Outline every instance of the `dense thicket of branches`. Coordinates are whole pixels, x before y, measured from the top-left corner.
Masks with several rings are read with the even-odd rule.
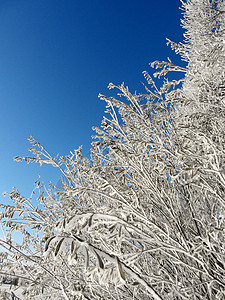
[[[58,189],[52,185],[47,189],[38,179],[35,186],[40,196],[26,199],[15,189],[9,195],[12,201],[12,206],[2,206],[2,219],[9,228],[0,244],[8,250],[2,254],[1,274],[7,273],[20,278],[19,284],[23,286],[27,299],[36,298],[44,299],[225,299],[225,240],[224,236],[225,180],[225,135],[224,131],[225,119],[225,78],[224,74],[225,58],[225,3],[221,0],[188,0],[181,3],[184,14],[182,25],[186,30],[184,43],[167,42],[187,63],[186,70],[170,62],[155,62],[150,65],[159,69],[155,76],[165,76],[170,71],[180,71],[186,73],[183,81],[168,81],[166,77],[162,87],[158,89],[149,73],[143,72],[148,84],[144,85],[146,93],[132,94],[124,84],[117,86],[110,84],[109,89],[117,89],[119,98],[100,96],[106,103],[107,117],[104,117],[100,128],[95,128],[96,134],[92,146],[90,159],[83,157],[80,148],[65,157],[53,158],[33,137],[29,139],[32,145],[31,151],[35,157],[15,158],[29,162],[47,163],[60,168],[63,174],[62,188]],[[23,238],[22,244],[13,241],[10,234],[16,230],[21,231]]]

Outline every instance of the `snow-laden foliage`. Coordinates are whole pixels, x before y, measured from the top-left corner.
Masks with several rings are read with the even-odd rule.
[[[184,43],[167,42],[188,64],[186,69],[173,64],[170,60],[150,64],[157,69],[155,77],[165,77],[169,71],[185,72],[185,80],[169,81],[166,77],[162,87],[158,89],[153,79],[147,72],[143,72],[147,83],[143,85],[146,93],[132,94],[124,84],[117,86],[110,84],[108,88],[118,90],[118,98],[100,95],[100,99],[106,102],[106,112],[100,128],[95,128],[90,159],[83,157],[81,147],[65,157],[53,158],[34,138],[30,137],[32,157],[15,157],[19,161],[46,163],[62,170],[62,187],[58,188],[51,184],[48,189],[38,178],[34,192],[29,199],[22,197],[16,188],[9,195],[13,205],[2,206],[1,218],[5,226],[5,237],[0,244],[6,251],[1,254],[0,275],[19,278],[19,286],[24,288],[24,299],[193,299],[225,299],[225,240],[224,236],[225,180],[224,164],[225,158],[224,112],[225,108],[224,75],[225,5],[222,0],[188,0],[181,3],[184,14],[182,25],[186,30]],[[11,238],[14,231],[19,231],[23,237],[20,244]]]

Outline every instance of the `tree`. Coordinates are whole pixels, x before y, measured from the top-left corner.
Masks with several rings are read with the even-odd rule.
[[[224,113],[224,21],[225,5],[222,0],[188,0],[181,3],[184,13],[183,26],[186,30],[184,42],[178,44],[168,40],[169,44],[188,64],[186,69],[173,64],[169,58],[167,62],[154,62],[150,65],[160,69],[154,76],[166,76],[169,71],[178,71],[185,72],[185,80],[169,81],[166,77],[160,90],[152,78],[145,70],[144,75],[148,85],[143,84],[147,92],[133,95],[124,84],[117,86],[111,83],[108,89],[117,89],[124,100],[100,95],[100,99],[105,101],[107,117],[103,117],[101,128],[94,128],[96,135],[92,144],[90,159],[83,157],[81,147],[65,157],[54,158],[32,137],[30,137],[32,157],[16,157],[17,162],[23,160],[28,162],[47,163],[59,168],[62,172],[62,188],[57,188],[51,183],[48,189],[39,179],[35,182],[39,197],[23,198],[15,188],[9,195],[13,205],[2,206],[2,219],[9,228],[0,244],[8,250],[2,254],[1,274],[9,273],[19,278],[28,298],[35,297],[42,299],[222,299],[225,295],[225,257],[224,219],[225,195],[225,175],[223,167],[225,158]],[[11,239],[11,234],[16,230],[22,233],[23,241],[21,246]]]

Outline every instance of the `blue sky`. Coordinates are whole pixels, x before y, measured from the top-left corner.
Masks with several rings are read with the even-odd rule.
[[[39,173],[44,181],[52,180],[56,184],[61,174],[56,169],[49,166],[29,165],[13,161],[13,157],[17,155],[30,155],[27,150],[30,146],[27,139],[31,134],[53,154],[65,155],[80,145],[84,145],[84,154],[88,155],[91,141],[92,127],[100,125],[104,110],[104,103],[98,100],[98,93],[110,94],[107,88],[109,81],[118,84],[123,82],[130,87],[131,91],[143,91],[138,81],[143,80],[142,70],[150,70],[148,63],[157,59],[166,60],[168,56],[179,63],[179,59],[166,45],[166,37],[178,42],[183,40],[183,32],[180,26],[181,13],[179,0],[161,0],[157,1],[147,0],[79,0],[37,0],[0,0],[0,160],[0,202],[6,202],[1,193],[6,191],[10,192],[15,185],[23,195],[29,196]]]

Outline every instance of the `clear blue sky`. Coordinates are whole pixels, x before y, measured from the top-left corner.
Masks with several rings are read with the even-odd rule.
[[[143,80],[142,70],[150,70],[148,63],[157,59],[166,60],[168,56],[173,59],[175,55],[166,44],[166,36],[174,41],[183,41],[183,32],[180,26],[181,13],[179,0],[85,0],[81,1],[73,0],[1,0],[0,5],[0,154],[0,192],[9,191],[15,185],[23,195],[29,196],[34,182],[40,173],[45,181],[52,180],[55,184],[60,176],[56,169],[49,166],[30,165],[14,162],[13,157],[17,155],[26,155],[31,154],[26,150],[30,146],[27,139],[31,134],[49,150],[54,156],[58,153],[65,155],[80,145],[84,145],[84,154],[88,154],[91,142],[92,126],[100,125],[104,109],[104,103],[98,100],[98,92],[110,95],[107,86],[110,81],[118,85],[123,82],[130,87],[131,91],[143,91],[138,81]],[[0,194],[0,202],[5,201]]]

